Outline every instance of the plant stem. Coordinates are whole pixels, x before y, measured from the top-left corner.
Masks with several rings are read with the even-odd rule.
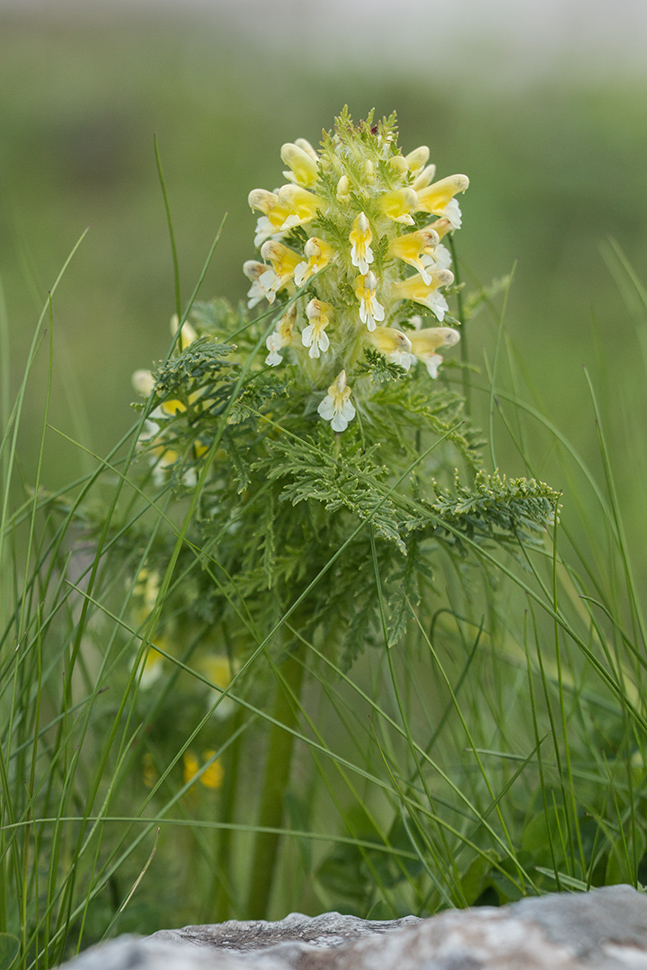
[[[214,874],[215,881],[211,896],[213,917],[214,921],[218,923],[223,922],[239,914],[232,912],[234,901],[232,893],[231,876],[233,872],[232,859],[232,845],[233,831],[229,828],[223,828],[218,834],[217,870]],[[242,737],[238,736],[226,753],[224,758],[225,782],[222,794],[220,821],[228,824],[234,821],[238,784]],[[232,731],[235,732],[240,726],[245,716],[245,711],[239,707],[234,716]]]
[[[278,829],[281,825],[284,807],[284,794],[289,781],[294,735],[287,728],[296,727],[298,714],[294,700],[300,696],[304,672],[303,657],[303,646],[295,649],[280,666],[273,713],[274,723],[270,726],[262,797],[258,823],[261,829]],[[274,832],[258,831],[256,840],[250,880],[246,919],[261,919],[267,917],[277,860],[280,836]]]

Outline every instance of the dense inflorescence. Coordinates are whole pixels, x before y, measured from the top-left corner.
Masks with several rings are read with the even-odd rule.
[[[434,181],[435,165],[428,164],[429,149],[423,145],[404,156],[398,147],[395,116],[373,125],[371,117],[355,126],[345,108],[331,133],[324,133],[319,153],[303,138],[281,148],[287,182],[275,191],[254,189],[248,197],[251,208],[260,212],[255,239],[262,260],[247,260],[243,269],[250,282],[248,307],[285,298],[284,311],[267,339],[266,365],[296,364],[313,388],[328,389],[317,410],[335,431],[343,431],[356,414],[351,383],[365,362],[367,351],[374,350],[405,373],[421,361],[434,379],[443,360],[437,350],[457,344],[459,331],[443,324],[448,308],[443,290],[454,282],[450,253],[440,240],[461,226],[461,212],[455,196],[468,188],[468,177],[459,173]],[[417,311],[422,308],[435,316],[433,327]]]

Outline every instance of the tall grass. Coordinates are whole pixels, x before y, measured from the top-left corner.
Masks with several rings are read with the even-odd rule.
[[[259,833],[277,837],[252,878],[265,881],[266,916],[337,909],[363,916],[427,915],[445,907],[501,902],[554,890],[577,890],[620,881],[638,885],[645,873],[646,721],[644,608],[615,479],[619,465],[645,456],[617,454],[593,378],[580,418],[598,428],[598,467],[592,471],[578,453],[578,438],[550,421],[533,401],[532,370],[508,337],[499,314],[489,302],[492,332],[501,334],[496,368],[482,367],[470,387],[476,411],[492,413],[492,435],[507,434],[530,475],[549,473],[563,489],[561,515],[539,549],[473,545],[463,562],[438,549],[404,638],[390,645],[384,614],[382,636],[347,670],[338,663],[320,634],[305,635],[298,608],[280,616],[269,637],[255,628],[242,591],[236,604],[254,646],[224,686],[211,677],[205,659],[214,648],[214,631],[199,613],[178,616],[171,647],[155,636],[158,617],[207,572],[217,584],[222,578],[210,550],[191,544],[187,530],[200,488],[182,505],[162,486],[152,498],[132,472],[140,420],[105,459],[84,451],[93,469],[52,495],[40,480],[21,482],[18,450],[21,410],[33,387],[32,371],[37,353],[52,353],[53,301],[48,300],[36,329],[15,404],[3,396],[0,675],[2,820],[0,830],[0,934],[0,967],[11,966],[13,937],[20,945],[14,966],[46,968],[108,934],[248,916],[260,890],[248,875]],[[613,245],[605,253],[643,336],[647,312],[645,292],[622,253]],[[288,759],[279,814],[264,823],[262,766],[282,753]],[[158,540],[167,543],[168,564],[148,613],[140,611],[142,579]],[[382,596],[379,547],[370,519],[362,527],[370,538],[378,598]],[[146,659],[152,644],[164,659],[154,683],[147,682]],[[61,433],[49,427],[46,400],[38,467],[47,441]],[[278,643],[289,639],[299,645],[283,663]],[[221,786],[206,783],[215,764],[225,773]],[[6,315],[0,314],[4,362],[9,340]]]

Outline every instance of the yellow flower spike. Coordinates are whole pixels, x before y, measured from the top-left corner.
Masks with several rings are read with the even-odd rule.
[[[342,203],[347,203],[350,199],[350,181],[347,175],[343,174],[340,178],[337,185],[336,194],[337,200]]]
[[[304,252],[307,259],[300,263],[296,268],[294,275],[294,280],[297,287],[300,288],[313,276],[330,263],[336,254],[335,249],[329,244],[322,239],[316,237],[312,237],[307,240],[304,248]]]
[[[350,399],[351,390],[346,381],[346,374],[343,369],[329,388],[327,394],[321,402],[318,408],[318,413],[323,419],[331,422],[332,429],[337,432],[341,432],[345,430],[348,424],[355,416],[356,410]]]
[[[261,248],[261,254],[263,258],[271,263],[271,270],[267,270],[259,279],[259,283],[265,294],[268,302],[273,303],[277,292],[292,280],[296,268],[302,260],[301,255],[275,240],[267,240]]]
[[[414,175],[426,165],[429,157],[430,151],[427,146],[421,146],[406,155],[405,159],[412,174]]]
[[[373,236],[368,219],[363,211],[354,220],[352,229],[349,235],[349,240],[351,243],[351,263],[358,268],[361,274],[368,273],[369,265],[374,259],[373,252],[370,246]]]
[[[431,281],[428,285],[419,274],[392,284],[392,295],[395,300],[412,300],[428,307],[436,316],[441,323],[448,308],[446,301],[443,295],[437,292],[439,287],[451,284],[455,278],[450,270],[434,270],[431,274]]]
[[[224,774],[224,770],[222,764],[219,759],[215,759],[203,772],[200,778],[202,785],[211,790],[218,790],[222,785]],[[204,763],[210,761],[216,754],[215,750],[211,749],[203,752]]]
[[[448,218],[453,228],[460,228],[461,222],[461,213],[457,202],[454,198],[455,195],[466,190],[469,185],[469,178],[464,175],[459,174],[446,177],[422,189],[417,193],[418,201],[417,211],[423,211]]]
[[[303,186],[308,187],[314,186],[318,178],[318,171],[317,160],[295,143],[285,143],[281,149],[281,159],[292,171],[283,173],[286,178]]]
[[[411,186],[414,191],[418,192],[424,188],[428,187],[433,180],[436,171],[436,167],[434,164],[430,164],[423,169],[415,178]]]
[[[298,185],[290,184],[281,187],[278,192],[279,202],[291,211],[282,228],[287,229],[303,224],[312,220],[323,205],[322,200],[306,189]]]
[[[384,214],[391,220],[409,225],[415,224],[410,212],[417,210],[418,205],[418,197],[415,191],[409,188],[401,188],[382,195],[379,201],[380,206]]]
[[[411,342],[408,336],[397,328],[377,326],[374,331],[368,334],[367,338],[372,345],[391,362],[401,366],[408,371],[414,359],[411,352],[412,348]]]
[[[330,317],[334,308],[329,304],[314,298],[306,305],[306,315],[310,323],[304,329],[301,335],[303,346],[309,348],[309,358],[319,358],[321,353],[325,353],[330,348],[330,340],[325,331],[330,322]]]
[[[282,363],[283,359],[279,352],[283,347],[288,346],[293,342],[296,319],[296,305],[294,303],[282,316],[276,328],[266,339],[266,346],[269,352],[265,360],[266,365],[272,366],[276,366]]]
[[[425,364],[431,377],[435,379],[438,374],[438,368],[443,361],[443,357],[436,352],[441,347],[453,347],[460,341],[460,334],[455,329],[446,327],[434,327],[423,330],[414,331],[409,334],[412,355]]]
[[[421,258],[421,254],[432,255],[440,239],[432,226],[397,237],[391,241],[388,251],[390,255],[400,259],[417,269],[426,285],[431,285],[431,276]]]
[[[358,277],[355,281],[355,293],[360,303],[359,315],[361,322],[366,324],[368,330],[371,331],[375,330],[377,322],[384,320],[385,316],[385,309],[378,301],[376,297],[376,293],[378,282],[374,273],[370,271],[366,274]]]
[[[398,175],[402,176],[406,175],[409,170],[409,166],[405,157],[401,155],[394,155],[389,160],[389,165]]]

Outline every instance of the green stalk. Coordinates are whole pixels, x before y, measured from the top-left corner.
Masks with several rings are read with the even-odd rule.
[[[271,725],[269,734],[263,791],[258,821],[259,829],[257,833],[245,917],[249,919],[261,919],[267,917],[277,861],[280,836],[276,830],[280,829],[284,810],[284,794],[289,782],[294,735],[289,729],[296,727],[298,706],[294,701],[300,697],[304,673],[303,656],[303,646],[299,645],[287,658],[276,672],[278,681],[272,716],[276,722]]]
[[[238,791],[238,784],[242,741],[242,737],[238,736],[223,757],[224,779],[220,808],[220,820],[224,827],[217,833],[218,845],[216,856],[217,864],[211,896],[211,911],[215,922],[220,923],[237,916],[235,909],[235,901],[232,890],[234,867],[232,863],[232,843],[234,834],[233,827],[228,827],[236,819],[236,798]],[[240,706],[235,712],[232,734],[241,729],[247,712]]]

